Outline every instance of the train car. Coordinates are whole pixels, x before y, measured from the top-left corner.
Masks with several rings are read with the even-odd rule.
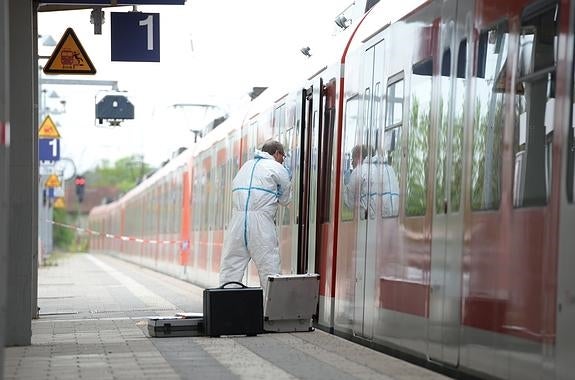
[[[320,299],[316,326],[374,348],[385,350],[452,375],[504,379],[572,379],[575,372],[575,275],[574,193],[575,125],[573,120],[575,0],[473,0],[387,1],[357,2],[354,22],[302,80],[292,80],[289,87],[266,90],[244,113],[232,117],[121,199],[95,209],[90,213],[91,250],[111,253],[204,286],[216,286],[223,238],[231,209],[231,180],[243,161],[268,138],[278,138],[286,147],[286,162],[293,175],[293,203],[277,215],[283,273],[320,273]],[[258,284],[255,266],[248,267],[248,283]]]

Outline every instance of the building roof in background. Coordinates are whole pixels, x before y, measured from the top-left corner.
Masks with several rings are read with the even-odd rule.
[[[67,213],[75,213],[79,212],[82,214],[88,214],[92,208],[99,205],[104,204],[117,199],[121,193],[121,190],[115,187],[110,186],[98,187],[87,186],[85,189],[84,199],[82,203],[78,203],[77,197],[75,191],[75,186],[73,180],[66,181],[65,192],[65,205]]]

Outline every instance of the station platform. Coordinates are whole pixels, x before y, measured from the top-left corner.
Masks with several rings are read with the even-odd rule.
[[[172,315],[179,312],[202,312],[202,289],[191,284],[109,256],[83,253],[53,255],[49,265],[39,268],[38,293],[39,319],[32,321],[32,346],[5,348],[4,379],[264,379],[378,379],[425,380],[448,379],[442,375],[400,360],[319,330],[311,332],[262,334],[255,337],[187,337],[153,338],[147,334],[147,316]]]

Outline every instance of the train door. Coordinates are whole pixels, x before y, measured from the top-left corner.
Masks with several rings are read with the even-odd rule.
[[[377,148],[381,139],[379,127],[382,118],[381,107],[383,86],[384,64],[384,41],[380,42],[366,50],[362,58],[363,66],[363,81],[360,123],[360,143],[367,147],[360,168],[362,175],[368,177],[364,180],[368,187],[360,189],[360,210],[358,219],[357,244],[355,263],[356,280],[355,287],[353,326],[353,334],[368,339],[373,339],[376,306],[376,287],[375,271],[377,224],[380,214],[379,200],[381,191],[380,186],[380,166],[377,161],[379,156]]]
[[[299,193],[300,202],[299,206],[298,231],[298,260],[297,273],[303,273],[316,271],[315,265],[316,233],[317,228],[316,211],[318,175],[319,139],[319,127],[322,121],[323,98],[322,93],[323,81],[319,78],[307,89],[302,91],[301,101],[303,105],[300,139],[299,143],[301,150],[300,154]]]
[[[443,3],[438,39],[438,45],[435,52],[436,77],[434,81],[435,89],[434,117],[432,121],[436,127],[431,129],[435,132],[435,180],[434,186],[431,255],[430,297],[428,335],[428,355],[431,359],[456,366],[459,362],[461,312],[461,264],[463,244],[463,208],[462,197],[463,159],[464,113],[465,105],[467,41],[465,37],[472,7],[466,3],[450,0]]]

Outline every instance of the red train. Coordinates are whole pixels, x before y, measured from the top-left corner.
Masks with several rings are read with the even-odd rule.
[[[231,209],[230,180],[252,151],[270,137],[284,142],[293,176],[294,202],[276,218],[281,240],[282,269],[286,273],[318,272],[321,276],[318,327],[372,346],[388,349],[454,374],[506,379],[573,379],[575,375],[575,208],[574,203],[575,142],[573,117],[575,0],[499,0],[381,1],[356,18],[334,49],[330,65],[318,67],[308,79],[293,83],[290,91],[268,89],[252,103],[249,110],[226,121],[117,202],[94,209],[90,215],[90,229],[102,233],[91,240],[91,250],[114,253],[205,287],[217,284],[223,236]],[[361,159],[353,164],[353,147],[364,146]],[[253,265],[248,276],[250,283],[258,283]]]

